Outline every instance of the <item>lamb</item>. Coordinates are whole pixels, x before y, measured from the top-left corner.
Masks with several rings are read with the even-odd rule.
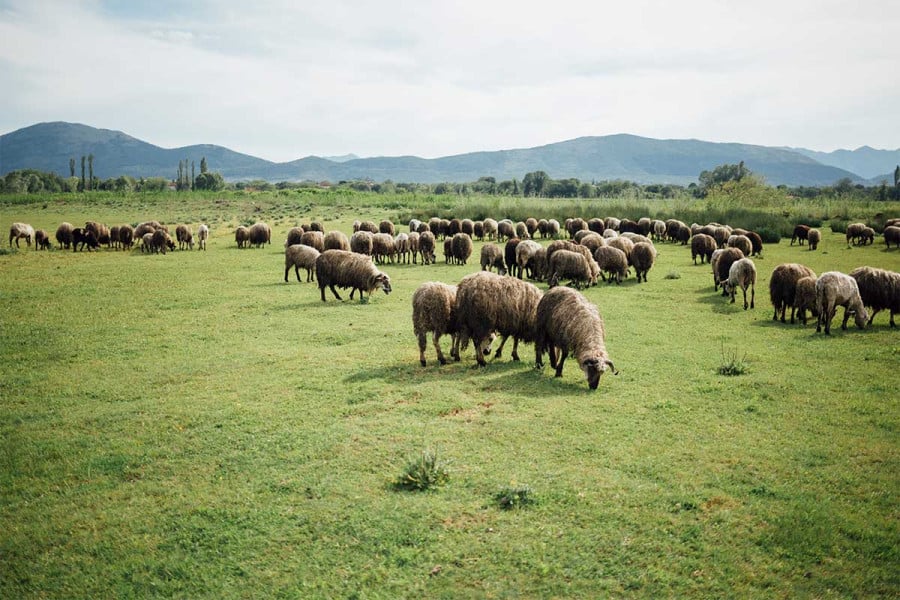
[[[609,358],[605,345],[605,332],[604,323],[596,306],[585,299],[582,294],[569,288],[558,287],[548,291],[539,301],[536,313],[535,336],[535,366],[539,369],[543,367],[543,354],[548,351],[551,365],[556,370],[555,377],[561,377],[565,361],[570,353],[574,356],[585,375],[590,389],[596,390],[602,375],[608,370],[618,374],[613,363]]]
[[[637,242],[634,246],[629,259],[630,263],[635,269],[637,280],[640,284],[642,276],[645,283],[647,280],[647,273],[652,267],[655,262],[657,253],[652,243],[646,242]]]
[[[884,229],[883,234],[886,247],[889,249],[892,243],[900,249],[900,226],[889,226]]]
[[[304,232],[301,236],[299,243],[312,247],[319,251],[320,253],[325,251],[324,240],[324,233],[319,231],[311,230]]]
[[[808,234],[811,228],[808,226],[803,224],[799,224],[794,227],[791,239],[790,245],[793,245],[796,240],[801,247],[808,238]]]
[[[728,280],[730,269],[733,263],[745,257],[742,251],[736,248],[724,248],[714,253],[712,263],[714,279],[714,289],[718,289],[718,286]],[[723,284],[722,295],[724,296],[728,295]]]
[[[349,241],[351,251],[355,253],[368,256],[372,256],[372,244],[373,234],[368,231],[359,230],[352,234]]]
[[[207,240],[209,236],[209,227],[205,224],[201,223],[198,227],[197,238],[198,236],[198,250],[206,250]]]
[[[595,252],[594,257],[603,278],[610,284],[614,281],[618,284],[627,277],[628,271],[628,259],[624,252],[617,248],[607,246],[598,248]],[[607,273],[609,277],[603,277],[603,272]]]
[[[35,249],[38,250],[45,249],[49,250],[51,246],[50,238],[48,232],[42,229],[40,229],[35,231],[34,237],[35,243]]]
[[[301,244],[294,244],[285,249],[285,264],[284,281],[288,283],[288,275],[291,267],[294,267],[297,281],[301,282],[299,271],[301,267],[306,269],[307,275],[306,282],[315,281],[315,275],[316,261],[320,255],[319,251],[309,246]]]
[[[72,244],[73,252],[79,250],[79,243],[82,251],[86,246],[89,252],[95,249],[99,248],[99,243],[93,231],[88,230],[81,228],[74,228],[72,231]]]
[[[518,345],[520,341],[531,342],[534,338],[536,312],[542,293],[535,285],[512,277],[505,277],[486,271],[479,271],[463,278],[457,287],[456,322],[459,334],[455,343],[455,350],[457,356],[460,339],[471,339],[475,346],[476,359],[480,367],[486,366],[483,353],[491,339],[491,333],[496,331],[503,339],[494,357],[500,357],[507,338],[511,336],[515,339],[512,354],[513,360],[519,360]]]
[[[141,237],[141,252],[144,253],[144,252],[151,253],[153,252],[153,240],[152,242],[153,235],[152,231],[147,233],[144,233]]]
[[[809,310],[814,316],[818,317],[816,305],[816,290],[815,286],[817,278],[814,276],[807,276],[799,279],[796,283],[796,288],[794,300],[792,305],[797,312],[798,319],[803,325],[807,325],[807,320],[806,311]]]
[[[67,249],[72,245],[73,239],[73,232],[74,228],[69,222],[63,222],[58,227],[55,234],[56,239],[59,245],[60,249]]]
[[[12,243],[15,238],[16,248],[20,248],[19,241],[22,237],[26,239],[26,244],[29,248],[34,238],[35,232],[32,226],[25,223],[16,222],[11,224],[9,234],[9,247],[12,247]]]
[[[249,243],[258,248],[266,244],[271,244],[271,230],[270,226],[263,222],[258,222],[249,227]]]
[[[384,233],[378,233],[373,235],[372,242],[372,252],[375,263],[382,264],[388,260],[393,263],[394,262],[395,246],[394,240],[392,234]]]
[[[492,242],[487,242],[482,247],[480,257],[480,261],[481,269],[491,271],[495,266],[498,274],[505,275],[507,271],[504,262],[504,252],[498,245]]]
[[[781,323],[785,322],[785,315],[787,307],[791,307],[791,314],[790,323],[794,323],[796,309],[795,300],[797,292],[797,284],[803,277],[815,277],[816,275],[809,267],[796,263],[785,263],[775,267],[770,278],[769,287],[771,302],[774,308],[773,320],[779,320],[779,311]]]
[[[325,302],[325,287],[329,288],[337,300],[342,300],[334,286],[351,289],[351,301],[356,290],[360,290],[360,302],[364,301],[364,293],[367,292],[370,300],[373,292],[379,288],[383,290],[386,295],[391,293],[390,277],[378,269],[368,257],[355,253],[342,250],[326,250],[316,259],[316,277],[320,291],[322,301]]]
[[[757,272],[753,261],[749,258],[745,257],[735,261],[730,265],[728,277],[723,283],[723,289],[731,298],[731,303],[735,303],[735,292],[738,287],[742,289],[744,301],[743,306],[746,311],[748,307],[746,293],[748,286],[751,290],[751,299],[749,305],[750,308],[754,308],[755,298],[755,285],[757,277]]]
[[[895,314],[900,312],[900,273],[872,267],[865,266],[854,269],[849,274],[857,283],[864,306],[872,308],[867,324],[871,325],[875,315],[882,310],[888,310],[890,314],[890,327],[895,327]]]
[[[691,244],[692,259],[695,265],[698,255],[701,259],[701,266],[706,261],[707,263],[711,262],[713,252],[717,249],[715,239],[706,234],[698,233],[692,237]]]
[[[582,283],[592,285],[596,283],[596,278],[592,275],[592,271],[586,257],[580,253],[568,250],[556,250],[549,260],[548,274],[550,273],[549,285],[552,289],[559,284],[559,280],[563,278],[570,278],[570,284],[580,287]]]
[[[350,249],[349,240],[343,232],[335,230],[327,232],[324,236],[323,243],[324,249],[337,249],[349,251]]]
[[[435,261],[435,235],[430,231],[425,231],[420,234],[419,247],[422,257],[423,264],[433,264]]]
[[[523,272],[527,271],[528,277],[534,279],[535,277],[535,269],[532,263],[534,256],[541,248],[540,244],[532,240],[523,240],[515,247],[516,257],[517,275],[519,279],[523,279]]]
[[[727,246],[737,248],[741,250],[745,257],[750,257],[752,253],[752,242],[746,235],[734,235],[734,234],[727,239]]]
[[[184,250],[186,245],[192,251],[194,245],[192,232],[189,226],[180,223],[176,228],[176,238],[179,245],[179,249]]]
[[[816,283],[816,306],[819,314],[816,331],[820,333],[824,324],[825,335],[830,335],[831,322],[834,317],[838,306],[844,306],[844,315],[841,328],[846,331],[848,318],[853,315],[858,328],[863,329],[867,323],[868,315],[859,292],[858,284],[853,277],[836,271],[829,271],[821,275]]]
[[[451,334],[451,355],[454,360],[459,361],[455,310],[457,294],[457,287],[438,282],[425,282],[416,289],[412,298],[412,313],[413,327],[418,343],[421,367],[426,365],[425,353],[428,333],[432,333],[432,341],[440,364],[444,366],[447,362],[441,349],[439,341],[441,336],[445,334]],[[466,347],[468,340],[461,340],[461,346]],[[486,354],[490,352],[490,348],[488,344]]]
[[[807,239],[810,252],[817,249],[817,247],[821,240],[821,234],[820,230],[816,229],[810,229],[807,233]]]
[[[243,248],[248,245],[249,239],[249,229],[244,226],[238,226],[235,231],[235,240],[237,244],[238,248]],[[136,231],[136,236],[138,234],[139,227]],[[142,239],[144,234],[141,234]]]
[[[473,244],[471,239],[468,234],[460,232],[453,235],[451,239],[452,245],[452,256],[456,264],[465,265],[472,253],[473,249]]]

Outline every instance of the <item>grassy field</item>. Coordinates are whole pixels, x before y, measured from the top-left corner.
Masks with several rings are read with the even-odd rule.
[[[561,380],[534,369],[533,346],[525,345],[519,364],[504,356],[479,371],[469,350],[457,364],[420,366],[410,318],[412,293],[423,280],[453,282],[478,269],[477,252],[467,266],[386,265],[394,293],[359,302],[320,301],[316,285],[283,280],[282,240],[289,226],[314,219],[349,234],[353,219],[393,217],[409,207],[370,204],[364,196],[319,203],[232,197],[195,200],[132,198],[0,205],[0,226],[22,220],[52,233],[60,221],[210,223],[209,250],[154,256],[105,250],[92,253],[23,250],[0,257],[0,598],[303,597],[896,597],[900,592],[900,456],[900,334],[881,313],[871,329],[815,334],[815,326],[774,324],[768,296],[769,274],[779,262],[803,262],[819,273],[867,264],[900,271],[900,251],[874,246],[850,248],[826,227],[820,250],[770,244],[759,261],[756,309],[745,311],[714,293],[708,265],[692,265],[689,248],[663,243],[647,284],[600,285],[584,291],[606,318],[608,350],[621,374],[606,375],[593,393],[572,361]],[[448,482],[423,492],[399,491],[393,484],[410,460],[429,449],[447,463]],[[233,226],[259,219],[274,225],[272,246],[238,251]],[[501,489],[527,488],[534,504],[504,511],[496,497]],[[734,360],[743,374],[725,377],[717,369]]]

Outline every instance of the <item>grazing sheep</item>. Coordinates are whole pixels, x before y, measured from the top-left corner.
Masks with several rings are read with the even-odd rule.
[[[575,233],[571,240],[577,243],[581,243],[584,238],[593,235],[599,235],[589,229],[583,229],[576,232]]]
[[[100,245],[94,232],[92,231],[81,228],[74,228],[72,232],[72,244],[73,252],[80,250],[83,250],[86,246],[89,252],[94,249],[98,249]],[[79,243],[81,247],[79,249]]]
[[[604,219],[605,229],[611,229],[618,232],[621,224],[621,220],[617,218],[609,216]]]
[[[498,274],[505,275],[507,271],[504,262],[504,252],[498,245],[492,242],[487,242],[482,247],[480,255],[480,261],[481,269],[489,271],[496,267]]]
[[[639,233],[625,231],[627,232],[621,232],[619,236],[630,241],[635,244],[642,242],[652,244],[651,240],[645,236]]]
[[[445,237],[443,245],[443,253],[445,260],[445,264],[450,264],[453,258],[452,237]]]
[[[858,242],[859,238],[863,233],[866,227],[865,223],[852,223],[847,226],[846,233],[846,239],[848,247],[851,245],[851,241]]]
[[[120,226],[114,226],[110,228],[110,239],[114,248],[118,249],[120,246],[119,236]]]
[[[647,274],[654,264],[657,254],[656,250],[652,243],[646,242],[639,242],[635,244],[629,257],[629,262],[635,269],[637,280],[640,283],[643,276],[643,282],[647,282]]]
[[[285,247],[287,247],[301,243],[301,239],[303,234],[306,230],[301,226],[292,227],[288,232],[285,243]]]
[[[394,240],[392,234],[386,233],[375,233],[372,239],[372,253],[375,263],[382,264],[389,260],[392,264],[394,262],[395,248]]]
[[[515,273],[519,279],[523,279],[523,273],[527,273],[528,278],[535,279],[534,267],[532,263],[534,256],[541,248],[540,244],[532,240],[522,240],[515,246],[517,272]]]
[[[587,220],[587,227],[588,231],[601,235],[606,228],[604,220],[596,217],[594,217]]]
[[[461,232],[461,220],[457,218],[454,218],[449,220],[449,225],[447,229],[447,236],[452,238],[452,237]]]
[[[189,226],[180,223],[176,228],[176,238],[178,242],[180,250],[184,250],[186,246],[192,250],[194,245],[192,232]]]
[[[900,273],[872,267],[865,266],[854,269],[849,275],[857,282],[863,305],[872,309],[867,323],[871,325],[875,315],[882,310],[888,310],[890,314],[890,327],[895,327],[895,314],[900,312]]]
[[[365,231],[374,234],[379,232],[378,226],[372,221],[362,221],[360,222],[358,231]]]
[[[171,238],[168,233],[162,229],[156,229],[151,236],[151,250],[155,253],[159,253],[166,254],[167,249],[171,250],[175,250],[175,243]]]
[[[630,258],[630,256],[635,244],[630,240],[624,237],[618,237],[607,240],[607,245],[611,247],[617,248],[621,250]]]
[[[531,342],[534,338],[536,310],[542,294],[536,286],[513,277],[505,277],[486,271],[480,271],[463,277],[457,287],[456,319],[459,335],[455,343],[456,356],[460,338],[471,339],[475,346],[477,363],[482,367],[486,365],[483,355],[486,344],[490,342],[492,331],[503,337],[494,357],[500,357],[507,338],[512,336],[514,340],[512,355],[513,360],[519,360],[518,345],[520,341]]]
[[[249,227],[249,243],[257,248],[271,243],[271,229],[269,225],[263,222],[258,222]]]
[[[791,314],[790,321],[792,325],[795,321],[796,304],[794,304],[797,292],[796,287],[799,280],[805,277],[816,277],[815,273],[807,266],[796,263],[785,263],[775,267],[769,281],[770,300],[774,308],[773,320],[779,320],[779,311],[782,324],[787,320],[785,315],[787,307],[791,307]]]
[[[715,239],[706,234],[699,233],[692,236],[691,245],[692,258],[695,265],[698,255],[701,259],[701,265],[705,262],[711,262],[713,252],[717,249]]]
[[[238,248],[243,248],[247,246],[249,242],[249,229],[244,226],[238,226],[235,231],[235,240],[237,244]],[[143,238],[143,234],[141,237]],[[137,236],[137,230],[136,233]]]
[[[622,250],[609,246],[599,248],[594,252],[594,257],[601,273],[601,277],[609,283],[614,281],[618,284],[628,276],[628,258]],[[608,277],[602,275],[604,272],[608,274]]]
[[[637,221],[638,233],[646,237],[650,235],[652,230],[652,220],[648,217],[642,217]]]
[[[433,264],[435,261],[435,235],[430,231],[425,231],[420,234],[419,247],[422,257],[423,264]]]
[[[489,240],[497,239],[497,241],[501,241],[497,238],[498,228],[499,226],[497,221],[491,218],[485,218],[483,221],[483,227],[484,237]]]
[[[574,239],[575,235],[579,231],[588,229],[587,223],[584,219],[580,218],[571,218],[573,219],[567,220],[566,229],[570,239]]]
[[[288,283],[288,275],[291,267],[294,267],[297,281],[301,282],[299,271],[301,267],[306,269],[307,275],[306,282],[315,281],[315,274],[316,262],[321,253],[314,248],[303,244],[294,244],[285,249],[285,264],[284,281]]]
[[[791,239],[790,245],[793,245],[796,240],[801,247],[804,243],[808,238],[808,234],[811,228],[808,225],[799,224],[794,227]]]
[[[516,276],[518,267],[517,258],[517,253],[516,249],[521,240],[514,237],[507,241],[504,247],[504,257],[508,273],[513,276]]]
[[[484,225],[483,221],[475,221],[473,224],[473,236],[480,241],[483,241],[485,236],[484,231]]]
[[[395,234],[395,227],[393,223],[389,220],[382,220],[379,224],[378,228],[378,232],[390,235],[392,238]]]
[[[816,290],[815,286],[817,279],[815,276],[807,276],[799,279],[796,283],[796,287],[795,296],[792,305],[797,312],[797,318],[803,325],[807,325],[807,320],[806,311],[809,310],[813,316],[819,317],[816,306]]]
[[[618,230],[621,234],[625,233],[629,233],[640,234],[640,228],[637,222],[633,221],[629,219],[625,218],[620,220],[620,222]]]
[[[325,250],[332,249],[337,249],[349,251],[350,249],[349,240],[343,232],[334,230],[328,232],[324,235],[323,244]]]
[[[592,255],[596,250],[598,248],[607,245],[607,241],[599,234],[593,232],[589,232],[579,240],[579,244],[580,244],[589,250]]]
[[[405,233],[397,233],[394,239],[395,254],[397,258],[397,262],[407,264],[409,263],[409,236]]]
[[[129,250],[133,247],[135,239],[133,228],[127,224],[119,225],[118,238],[120,246],[125,250]],[[205,238],[201,241],[202,249],[205,249]],[[198,237],[202,231],[198,230]],[[207,226],[201,225],[201,229]]]
[[[49,250],[52,244],[49,236],[48,232],[42,229],[36,230],[34,235],[35,245],[35,249],[38,250],[45,249]]]
[[[329,288],[337,300],[342,300],[334,286],[351,289],[351,301],[356,290],[360,290],[360,301],[364,301],[364,293],[368,293],[370,299],[375,290],[381,288],[388,295],[391,291],[390,278],[378,269],[369,258],[359,254],[342,250],[327,250],[320,254],[316,261],[316,277],[320,291],[322,301],[325,302],[325,287]]]
[[[751,289],[751,299],[749,305],[750,308],[754,308],[755,300],[755,285],[757,277],[757,272],[753,261],[749,258],[745,257],[735,261],[730,265],[728,277],[723,283],[723,289],[727,295],[731,296],[731,303],[735,303],[735,292],[738,287],[742,288],[743,296],[743,307],[745,311],[748,307],[747,296],[746,292],[748,287]]]
[[[419,227],[422,223],[420,220],[416,219],[411,219],[408,224],[409,228],[409,232],[417,232]],[[358,227],[357,229],[354,229],[354,231],[358,231]]]
[[[106,244],[108,248],[111,243],[110,232],[109,228],[104,224],[92,221],[85,222],[84,230],[93,232],[97,240],[98,244]]]
[[[733,263],[745,257],[742,251],[736,248],[724,248],[715,252],[712,261],[712,265],[714,277],[714,289],[718,289],[719,285],[727,281]],[[728,295],[723,284],[722,289],[722,296]]]
[[[527,227],[525,223],[520,221],[520,222],[515,223],[515,232],[516,236],[523,240],[530,238]]]
[[[807,234],[807,239],[810,252],[817,249],[817,247],[821,240],[821,232],[817,229],[810,229]]]
[[[534,254],[526,264],[526,268],[530,270],[532,279],[543,281],[547,278],[548,261],[546,248],[540,247]]]
[[[892,218],[885,221],[885,227],[889,227],[894,226],[900,227],[900,218]]]
[[[883,234],[886,247],[889,249],[892,243],[900,249],[900,226],[889,226],[884,229]]]
[[[874,244],[875,232],[873,228],[866,226],[868,227],[864,227],[858,239],[860,245]]]
[[[207,242],[209,235],[209,227],[205,224],[201,223],[198,227],[197,238],[198,236],[198,250],[206,250]]]
[[[445,334],[451,335],[451,355],[454,360],[460,360],[456,339],[457,335],[455,310],[457,293],[457,287],[438,282],[425,282],[416,289],[412,298],[412,315],[413,327],[418,343],[421,367],[427,366],[425,354],[427,342],[427,334],[431,332],[432,340],[440,365],[445,365],[447,361],[441,349],[439,341],[441,336]],[[490,347],[486,349],[489,354]]]
[[[452,245],[452,255],[453,259],[456,264],[465,265],[472,253],[473,249],[473,243],[468,234],[460,232],[453,235],[451,239]]]
[[[141,252],[152,253],[153,249],[153,232],[143,233],[143,235],[141,238]]]
[[[465,218],[460,221],[460,232],[466,234],[471,238],[475,235],[475,231],[474,222],[470,219]]]
[[[603,320],[596,306],[588,301],[582,294],[569,288],[556,287],[544,294],[537,306],[535,332],[535,366],[539,369],[543,367],[543,353],[547,352],[556,377],[561,377],[565,361],[570,353],[574,356],[585,375],[590,389],[597,389],[601,376],[609,369],[617,373],[613,363],[609,358],[605,345],[605,332]]]
[[[320,253],[325,251],[324,240],[324,233],[316,230],[310,230],[304,232],[301,236],[299,243],[312,247],[319,251]]]
[[[26,244],[29,248],[34,238],[35,232],[32,226],[25,223],[16,222],[11,224],[9,232],[9,246],[12,247],[12,243],[15,238],[16,248],[20,248],[19,241],[22,237],[26,239]]]
[[[525,223],[529,238],[534,238],[535,234],[538,233],[538,220],[532,217],[528,217],[530,218],[526,218]]]
[[[619,235],[617,231],[612,229],[606,228],[608,229],[604,229],[601,235],[605,240],[616,239]]]
[[[497,237],[498,241],[505,239],[509,240],[515,237],[515,226],[511,220],[507,219],[503,219],[497,223]]]
[[[373,235],[375,235],[368,231],[359,230],[352,234],[349,241],[351,251],[355,253],[368,256],[372,256]]]
[[[816,282],[816,306],[819,314],[816,331],[820,333],[824,324],[825,335],[830,335],[831,322],[834,317],[838,306],[844,306],[844,315],[841,328],[846,331],[848,318],[853,315],[858,328],[863,329],[867,323],[868,315],[862,300],[856,280],[851,276],[835,271],[829,271],[821,275]]]
[[[664,239],[666,235],[666,222],[657,219],[652,221],[652,236],[655,241],[660,241]]]
[[[761,236],[757,233],[753,231],[748,231],[742,235],[744,235],[750,239],[752,248],[751,255],[759,257],[762,255],[763,246],[763,242]]]
[[[582,284],[591,285],[596,284],[596,279],[586,257],[578,252],[562,249],[554,252],[549,260],[548,271],[550,275],[549,284],[551,288],[556,287],[561,279],[566,278],[570,279],[570,284],[580,288]]]
[[[58,227],[55,234],[56,239],[59,245],[60,249],[67,249],[72,245],[73,239],[73,232],[74,228],[69,222],[63,222]]]
[[[547,229],[548,237],[555,239],[559,237],[560,229],[560,223],[555,219],[549,219]]]
[[[752,253],[752,242],[746,235],[734,235],[734,234],[727,239],[727,247],[734,247],[740,249],[743,253],[745,257],[750,257]]]
[[[408,249],[412,257],[413,264],[417,264],[417,257],[419,253],[420,249],[420,234],[417,232],[410,232],[408,235]]]
[[[549,221],[543,218],[538,220],[538,232],[540,233],[540,237],[543,239],[547,237],[549,233]]]

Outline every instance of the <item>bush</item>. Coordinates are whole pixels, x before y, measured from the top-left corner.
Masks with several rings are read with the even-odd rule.
[[[449,474],[446,462],[438,458],[436,452],[429,450],[424,450],[421,456],[409,460],[403,472],[394,482],[394,487],[398,489],[414,491],[426,490],[444,483],[449,480]]]
[[[780,240],[782,236],[779,231],[768,227],[762,227],[755,230],[760,236],[764,244],[777,244]]]
[[[831,229],[833,233],[846,234],[847,227],[849,223],[849,220],[841,219],[831,219],[829,223]]]

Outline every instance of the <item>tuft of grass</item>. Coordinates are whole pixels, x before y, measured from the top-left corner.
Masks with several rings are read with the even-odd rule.
[[[504,510],[510,510],[523,508],[537,503],[532,487],[525,485],[510,484],[499,490],[494,496],[494,500],[499,507]]]
[[[402,473],[394,480],[394,487],[402,490],[421,491],[433,488],[446,483],[449,479],[448,463],[439,458],[436,451],[426,449],[420,456],[409,459]]]
[[[738,376],[746,373],[748,369],[746,361],[746,356],[739,356],[736,350],[727,350],[722,345],[721,357],[722,361],[717,370],[718,374],[725,376]]]
[[[674,270],[670,270],[664,277],[664,279],[671,280],[676,280],[681,278],[681,276],[679,272]]]

